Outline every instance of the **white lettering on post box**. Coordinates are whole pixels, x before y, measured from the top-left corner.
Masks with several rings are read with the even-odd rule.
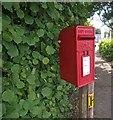
[[[83,76],[89,75],[90,73],[90,56],[86,56],[88,57],[83,57]]]

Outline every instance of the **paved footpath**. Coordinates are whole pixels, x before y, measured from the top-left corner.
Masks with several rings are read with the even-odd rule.
[[[97,53],[99,52],[96,52],[95,59],[95,106],[94,117],[97,118],[111,118],[111,105],[113,102],[113,100],[111,104],[111,68],[109,64],[101,58],[99,54]]]

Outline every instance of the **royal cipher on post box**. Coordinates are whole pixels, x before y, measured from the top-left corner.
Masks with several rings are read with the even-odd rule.
[[[94,81],[94,51],[95,47],[94,42],[95,36],[94,29],[93,27],[85,26],[73,26],[75,27],[65,28],[61,31],[59,36],[60,46],[59,50],[60,54],[60,73],[61,79],[62,79],[68,82],[73,84],[77,87],[79,88],[84,86]]]

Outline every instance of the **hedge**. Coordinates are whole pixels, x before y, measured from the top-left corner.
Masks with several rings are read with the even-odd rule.
[[[107,60],[108,61],[113,61],[113,40],[108,39],[104,39],[100,41],[99,46],[99,52],[103,58]]]
[[[91,6],[90,8],[91,3],[44,3],[46,2],[40,3],[35,3],[31,2],[29,3],[19,2],[21,3],[13,2],[6,2],[8,3],[3,3],[2,8],[2,12],[3,12],[2,16],[3,22],[2,32],[3,40],[3,90],[2,94],[3,106],[3,118],[35,118],[33,117],[41,118],[53,118],[70,117],[71,112],[70,114],[69,109],[73,108],[68,97],[69,91],[76,91],[77,89],[76,87],[60,79],[59,70],[59,49],[58,40],[59,32],[65,27],[76,25],[84,25],[91,13]]]

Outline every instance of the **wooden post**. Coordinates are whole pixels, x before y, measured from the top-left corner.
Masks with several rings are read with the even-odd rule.
[[[94,118],[94,81],[93,83],[89,84],[88,85],[83,87],[79,89],[79,118]]]
[[[81,88],[79,90],[79,118],[87,118],[87,86],[85,86]]]
[[[88,103],[88,118],[94,118],[94,82],[88,85],[88,100],[89,98]]]

